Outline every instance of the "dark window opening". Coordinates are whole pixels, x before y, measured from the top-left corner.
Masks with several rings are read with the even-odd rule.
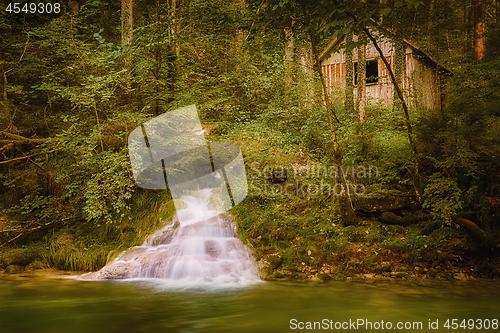
[[[379,79],[378,68],[378,61],[376,60],[371,60],[366,62],[366,84],[373,84],[378,83]],[[354,63],[354,84],[357,85],[357,74],[358,62]]]

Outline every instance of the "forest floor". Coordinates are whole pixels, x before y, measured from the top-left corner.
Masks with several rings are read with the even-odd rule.
[[[357,213],[359,223],[347,226],[340,220],[335,192],[330,191],[337,181],[330,169],[324,170],[321,155],[308,153],[305,146],[280,144],[282,139],[260,129],[245,127],[228,133],[224,124],[208,124],[208,141],[233,141],[241,147],[246,167],[249,189],[247,198],[231,210],[238,228],[238,236],[253,252],[262,278],[266,280],[303,279],[320,281],[337,280],[387,280],[396,279],[419,280],[429,279],[438,280],[498,279],[500,275],[500,245],[487,244],[456,225],[435,220],[415,202],[409,187],[380,183],[380,174],[369,175],[370,165],[350,165],[357,170],[348,177],[359,189],[351,194],[351,202]],[[164,195],[141,193],[135,204],[142,206],[131,211],[132,216],[123,222],[99,228],[97,222],[66,225],[20,245],[3,246],[0,250],[0,274],[23,274],[49,268],[72,271],[96,271],[127,248],[142,243],[145,237],[171,218],[174,212],[173,203]],[[500,240],[500,231],[498,227],[491,235]],[[359,172],[364,166],[365,174]]]

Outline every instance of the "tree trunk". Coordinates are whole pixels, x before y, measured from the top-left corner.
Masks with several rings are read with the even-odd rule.
[[[412,129],[408,108],[404,98],[404,95],[388,62],[377,42],[370,32],[368,28],[362,28],[362,29],[373,44],[380,56],[383,62],[386,67],[389,74],[395,90],[400,100],[405,116],[408,137],[410,146],[411,146],[414,156],[414,173],[412,174],[413,178],[416,197],[420,204],[422,200],[420,185],[419,162],[419,157],[415,142],[413,138]]]
[[[3,90],[2,94],[3,102],[3,106],[4,107],[0,108],[0,113],[3,113],[8,114],[8,100],[7,87],[8,85],[7,74],[4,70],[3,73]]]
[[[284,29],[286,41],[284,57],[285,79],[285,93],[284,91],[285,99],[285,103],[287,106],[290,102],[293,89],[294,75],[293,66],[295,58],[295,41],[292,28],[286,28]]]
[[[394,73],[397,85],[399,85],[400,89],[404,89],[404,74],[406,70],[406,64],[405,45],[402,39],[396,38],[394,45],[395,50]],[[401,101],[397,92],[394,88],[393,97],[393,102],[394,108],[401,109]]]
[[[434,8],[434,0],[430,0],[429,7],[429,11],[428,15],[427,22],[430,28],[432,25],[432,20]]]
[[[357,225],[357,220],[349,194],[350,189],[348,189],[348,185],[344,177],[342,166],[342,153],[338,143],[336,129],[332,118],[331,109],[330,111],[331,104],[329,100],[328,92],[325,80],[321,68],[321,64],[316,49],[314,37],[309,34],[309,38],[311,42],[311,47],[315,61],[314,69],[318,74],[321,82],[323,93],[323,101],[326,108],[327,114],[332,140],[332,153],[335,167],[339,170],[338,174],[340,183],[343,189],[346,189],[339,195],[339,205],[342,224],[347,225]]]
[[[474,34],[473,57],[474,61],[480,61],[484,57],[485,53],[485,22],[486,4],[486,0],[474,0]]]
[[[132,55],[131,51],[133,40],[133,10],[134,0],[121,0],[121,37],[122,45],[125,51],[125,67],[127,70],[126,74],[128,81],[126,96],[128,103],[131,103],[131,82],[132,74],[131,76],[132,66]]]
[[[354,67],[352,50],[348,48],[345,53],[346,63],[346,72],[345,101],[345,108],[348,113],[354,113],[354,89],[353,85],[354,77]],[[353,40],[353,36],[352,31],[346,35],[346,43],[347,45],[351,44]]]
[[[364,43],[358,47],[358,54],[357,77],[357,97],[356,108],[358,112],[360,122],[363,123],[364,121],[366,105],[366,44]]]
[[[305,108],[310,109],[314,103],[315,90],[314,81],[313,56],[312,43],[310,39],[311,38],[307,38],[305,46],[301,47],[299,52],[301,61],[303,80],[303,84],[299,85],[302,103]]]

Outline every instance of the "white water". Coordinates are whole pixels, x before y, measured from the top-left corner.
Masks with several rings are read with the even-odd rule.
[[[180,198],[185,207],[177,212],[177,216],[172,223],[155,232],[140,246],[133,247],[122,253],[113,261],[98,272],[81,275],[81,279],[99,280],[106,279],[161,279],[164,283],[173,287],[180,286],[201,286],[206,285],[223,286],[243,286],[260,281],[252,255],[236,236],[236,229],[234,223],[227,214],[223,214],[210,206],[212,197],[210,189],[205,189]]]

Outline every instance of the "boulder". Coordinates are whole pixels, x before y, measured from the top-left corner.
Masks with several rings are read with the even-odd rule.
[[[8,265],[5,270],[5,274],[15,274],[20,273],[24,271],[24,268],[22,266],[16,265]]]

